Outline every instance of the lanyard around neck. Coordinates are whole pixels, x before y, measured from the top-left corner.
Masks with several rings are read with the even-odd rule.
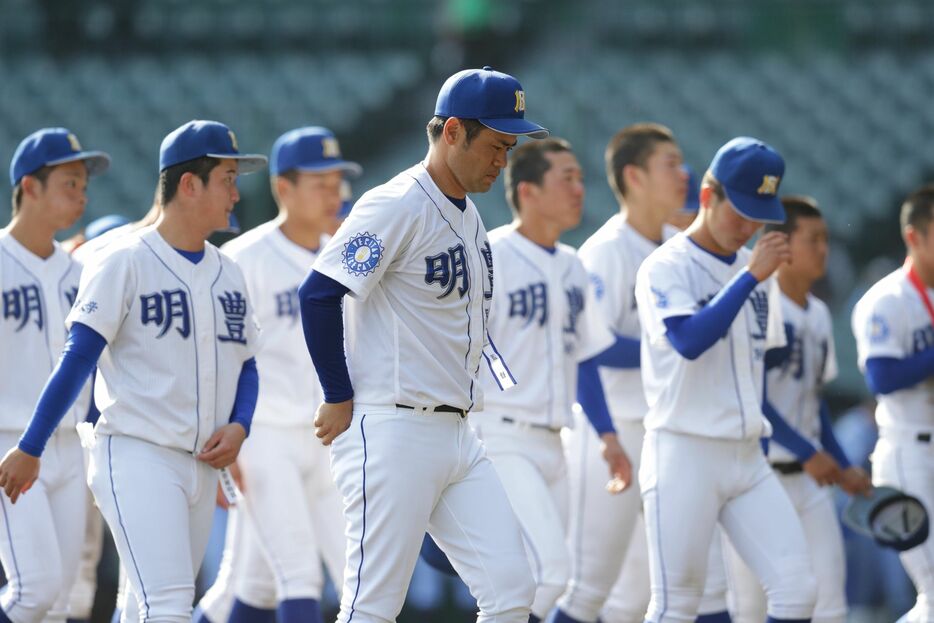
[[[931,301],[925,285],[922,281],[913,264],[912,260],[909,256],[905,261],[904,268],[906,271],[908,280],[917,291],[931,319],[932,324],[934,324],[934,306]]]

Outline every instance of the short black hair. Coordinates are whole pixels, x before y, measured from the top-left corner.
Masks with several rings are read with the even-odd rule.
[[[175,197],[181,177],[186,173],[191,173],[201,179],[204,184],[208,184],[211,172],[221,163],[220,159],[204,156],[168,167],[160,172],[157,195],[160,203],[164,208]]]
[[[520,182],[528,182],[538,185],[542,183],[544,175],[551,168],[551,162],[545,157],[547,153],[572,152],[571,144],[562,138],[548,138],[542,140],[528,141],[514,150],[509,158],[504,175],[507,201],[514,212],[518,214],[520,209],[518,193],[518,186]]]
[[[805,195],[789,195],[781,198],[781,202],[784,208],[785,214],[785,221],[782,223],[767,223],[763,232],[778,231],[791,235],[797,229],[797,221],[802,218],[815,218],[822,219],[823,216],[815,199]]]
[[[676,143],[675,137],[670,129],[660,124],[654,123],[638,123],[624,128],[615,134],[608,143],[604,157],[608,184],[618,200],[622,200],[627,192],[623,172],[624,166],[632,164],[643,168],[659,143]]]
[[[434,116],[428,123],[426,129],[430,144],[434,144],[442,135],[444,125],[450,117]],[[466,135],[466,145],[469,146],[473,139],[486,127],[476,119],[464,119],[458,118],[465,129]]]
[[[11,200],[12,212],[12,216],[16,216],[20,210],[23,197],[22,177],[19,182],[14,186]],[[28,176],[37,179],[44,188],[54,166],[44,166],[33,172],[23,176],[24,177]]]
[[[934,207],[934,184],[927,184],[911,193],[902,205],[900,215],[900,223],[902,231],[910,225],[921,234],[925,234],[932,219],[932,207]]]

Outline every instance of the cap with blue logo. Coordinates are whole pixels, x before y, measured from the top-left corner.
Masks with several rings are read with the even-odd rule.
[[[109,168],[111,160],[109,155],[100,151],[84,151],[74,133],[64,128],[44,128],[33,133],[24,139],[18,146],[11,161],[10,170],[11,185],[15,187],[25,175],[31,174],[46,166],[53,166],[78,161],[84,161],[89,175],[96,175],[104,172]]]
[[[784,160],[773,148],[758,139],[747,137],[737,137],[722,146],[715,155],[710,165],[710,171],[714,178],[722,185],[727,197],[740,214],[750,220],[763,222],[782,223],[785,219],[785,212],[778,195],[778,189],[785,170]]]
[[[260,154],[240,154],[235,134],[225,125],[216,121],[194,120],[186,123],[170,133],[163,139],[160,149],[160,171],[170,167],[206,156],[221,159],[233,159],[238,161],[238,173],[245,174],[256,172],[266,166],[267,158]]]
[[[278,138],[273,146],[270,159],[270,175],[278,175],[293,170],[323,173],[338,170],[355,177],[362,173],[362,167],[357,163],[342,159],[339,144],[333,132],[323,127],[305,127],[289,131]]]
[[[438,95],[434,115],[442,117],[455,117],[461,119],[475,119],[485,126],[497,132],[512,135],[525,135],[535,138],[545,138],[550,133],[547,129],[524,118],[526,105],[524,91],[520,83],[513,77],[486,66],[481,69],[464,70],[453,75],[446,80]]]
[[[680,211],[687,214],[696,214],[699,210],[699,204],[700,182],[694,170],[690,165],[684,164],[683,169],[688,175],[688,184],[687,193],[684,205]]]

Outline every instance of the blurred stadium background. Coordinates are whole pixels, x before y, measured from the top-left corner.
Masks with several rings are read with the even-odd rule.
[[[149,206],[156,183],[158,145],[165,133],[192,118],[218,119],[232,126],[244,151],[268,152],[278,134],[301,125],[326,125],[339,135],[345,156],[362,163],[366,173],[353,184],[356,196],[424,156],[425,130],[439,85],[454,70],[488,64],[517,76],[525,88],[529,116],[573,143],[587,175],[586,217],[565,240],[577,246],[617,209],[604,177],[603,152],[610,135],[627,124],[650,119],[672,127],[691,166],[702,172],[718,146],[735,135],[754,135],[777,147],[789,163],[782,191],[814,195],[826,213],[833,237],[830,271],[821,292],[834,309],[841,376],[830,388],[844,443],[864,461],[874,433],[849,327],[849,310],[868,285],[900,263],[903,253],[896,217],[902,197],[934,173],[934,150],[923,146],[934,130],[929,97],[934,91],[934,3],[923,0],[377,0],[0,0],[0,154],[9,159],[20,139],[38,127],[63,125],[75,131],[86,147],[106,150],[115,158],[111,172],[93,182],[84,223],[111,212],[139,218]],[[852,620],[891,621],[913,601],[896,560],[850,534]],[[258,224],[276,212],[264,175],[241,179],[243,198],[236,211],[244,228]],[[441,603],[451,607],[456,589],[431,577],[412,588],[425,591],[426,610],[406,609],[409,622],[471,620],[465,614],[427,614]],[[511,220],[500,181],[489,194],[474,197],[490,229]],[[112,592],[112,569],[103,565],[102,590]]]

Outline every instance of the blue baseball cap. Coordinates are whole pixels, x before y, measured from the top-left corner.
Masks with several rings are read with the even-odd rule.
[[[461,119],[475,119],[485,126],[497,132],[512,135],[524,135],[540,139],[548,136],[549,131],[541,126],[525,119],[525,94],[520,83],[513,76],[493,70],[489,65],[479,69],[463,70],[453,75],[446,80],[438,95],[434,115],[442,117],[455,117]]]
[[[66,128],[43,128],[29,135],[18,146],[13,156],[10,167],[10,175],[11,185],[15,187],[25,175],[31,174],[46,166],[52,166],[77,161],[84,161],[89,175],[96,175],[104,172],[109,168],[111,160],[109,155],[100,151],[84,151],[75,135]]]
[[[116,228],[127,224],[131,221],[126,217],[119,214],[110,214],[96,219],[88,224],[84,230],[85,239],[88,241]]]
[[[681,212],[691,214],[697,213],[699,209],[700,182],[693,168],[689,164],[684,164],[683,168],[688,175],[688,188],[684,206],[682,208]]]
[[[238,161],[238,173],[245,174],[256,172],[266,166],[267,158],[260,154],[241,154],[238,149],[236,135],[225,125],[216,121],[194,120],[186,123],[170,133],[163,139],[160,149],[160,170],[205,156],[220,159],[233,159]]]
[[[710,171],[714,178],[722,185],[727,197],[739,213],[749,220],[774,223],[782,223],[785,219],[785,212],[778,195],[778,188],[785,170],[784,160],[775,150],[760,140],[749,137],[737,137],[722,146],[715,155],[710,165]]]
[[[338,142],[334,134],[326,128],[316,126],[300,128],[287,132],[278,138],[273,146],[270,158],[270,175],[279,175],[291,170],[314,172],[327,172],[337,170],[355,177],[362,173],[362,167],[357,163],[343,160]]]

